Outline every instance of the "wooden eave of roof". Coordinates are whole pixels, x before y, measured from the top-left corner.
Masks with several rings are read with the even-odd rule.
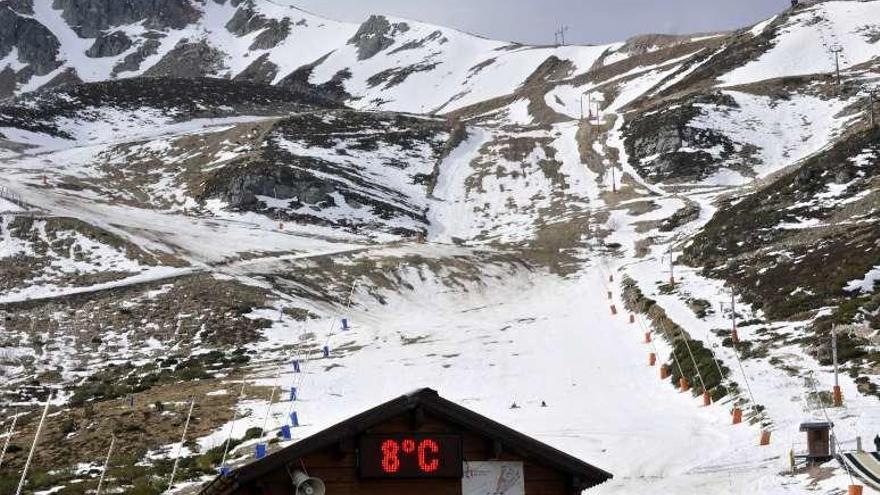
[[[424,388],[389,401],[352,417],[276,452],[262,459],[237,468],[226,476],[218,476],[202,488],[201,495],[225,495],[244,485],[260,478],[277,469],[284,469],[290,462],[331,446],[347,438],[352,438],[389,419],[413,410],[420,409],[434,416],[478,433],[502,444],[505,449],[570,475],[575,487],[583,490],[602,483],[612,478],[611,474],[552,447],[443,398],[435,390]]]

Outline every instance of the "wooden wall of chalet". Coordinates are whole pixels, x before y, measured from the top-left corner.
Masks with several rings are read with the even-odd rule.
[[[357,474],[356,440],[351,438],[338,446],[304,457],[302,461],[311,476],[319,477],[326,483],[327,495],[462,495],[462,479],[418,479],[394,480],[360,479]],[[502,449],[500,456],[495,457],[495,447],[492,442],[475,432],[465,431],[434,418],[427,416],[418,421],[421,426],[415,429],[413,415],[407,414],[372,429],[367,433],[396,433],[409,432],[458,434],[462,436],[464,461],[484,461],[489,460],[522,461],[524,465],[525,489],[526,495],[571,495],[579,492],[573,489],[565,474],[524,459],[516,454]],[[288,473],[280,470],[272,473],[253,485],[244,487],[239,493],[243,495],[295,495]]]

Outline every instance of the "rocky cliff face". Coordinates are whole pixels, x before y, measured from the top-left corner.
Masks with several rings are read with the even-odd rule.
[[[632,166],[653,182],[697,182],[705,179],[719,170],[719,164],[732,157],[737,148],[729,136],[712,129],[700,128],[692,125],[693,120],[701,114],[701,106],[709,103],[732,108],[736,108],[736,102],[720,93],[698,94],[675,102],[665,102],[659,107],[635,114],[626,124],[623,132],[627,135],[626,148]],[[748,157],[743,153],[739,158],[745,161]],[[748,167],[744,166],[739,169],[748,173]]]
[[[61,63],[58,59],[60,44],[55,35],[47,28],[37,21],[26,16],[29,9],[22,7],[29,7],[26,3],[22,1],[14,4],[7,2],[0,2],[0,59],[9,55],[15,48],[19,62],[29,65],[20,71],[21,79],[29,79],[30,75],[44,75],[58,67]]]
[[[86,55],[93,58],[112,57],[125,52],[132,46],[132,41],[123,31],[115,31],[108,34],[103,34],[97,38],[92,46],[86,51]]]
[[[291,20],[288,16],[280,19],[269,18],[262,14],[255,8],[254,3],[252,1],[242,3],[233,16],[225,25],[226,29],[230,32],[240,37],[259,31],[250,47],[251,50],[265,50],[273,48],[287,38],[291,31]]]
[[[151,29],[180,29],[198,19],[198,11],[189,0],[130,0],[122,2],[113,0],[53,0],[53,8],[61,10],[63,18],[82,38],[96,38],[109,28],[143,21],[145,27]]]
[[[361,25],[358,31],[348,42],[357,47],[359,60],[365,60],[371,58],[394,43],[394,35],[408,31],[410,27],[405,23],[396,23],[392,24],[386,17],[374,15]]]
[[[201,203],[217,199],[233,210],[258,212],[279,220],[334,227],[363,232],[380,231],[409,236],[426,232],[426,186],[430,183],[434,165],[443,155],[450,131],[445,122],[419,119],[395,115],[374,115],[334,111],[323,115],[307,114],[289,117],[276,123],[258,147],[259,153],[232,162],[208,175],[197,198]]]
[[[331,195],[336,190],[330,182],[319,179],[306,169],[315,164],[307,158],[288,157],[283,161],[271,152],[266,159],[253,162],[238,164],[226,167],[222,173],[215,174],[207,181],[201,200],[219,199],[236,211],[250,211],[264,209],[266,205],[260,203],[259,196],[285,201],[288,206],[298,209],[307,203],[317,209],[338,206]]]

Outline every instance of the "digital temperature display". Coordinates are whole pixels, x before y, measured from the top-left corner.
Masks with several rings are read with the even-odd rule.
[[[371,435],[361,437],[359,443],[359,473],[362,478],[460,478],[462,474],[461,438],[457,435],[405,434],[393,434],[391,435]]]

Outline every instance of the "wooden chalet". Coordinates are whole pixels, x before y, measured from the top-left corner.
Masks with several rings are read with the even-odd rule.
[[[420,389],[369,410],[208,482],[201,490],[202,495],[384,495],[408,494],[429,495],[572,495],[604,482],[613,475],[443,398],[432,389]]]

